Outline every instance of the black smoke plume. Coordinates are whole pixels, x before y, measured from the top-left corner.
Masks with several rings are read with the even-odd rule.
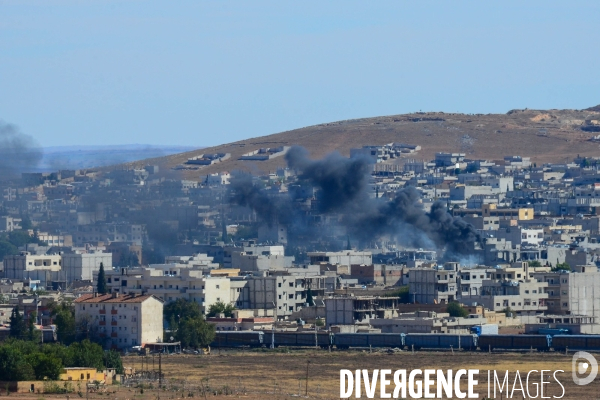
[[[342,223],[351,236],[364,242],[369,242],[384,236],[392,236],[405,245],[424,247],[433,247],[445,253],[446,257],[465,255],[473,252],[475,242],[479,242],[479,237],[474,227],[463,220],[449,214],[444,203],[438,201],[432,205],[430,212],[425,212],[422,207],[418,191],[414,188],[410,187],[399,190],[391,200],[372,198],[369,194],[369,165],[366,159],[348,159],[336,153],[331,154],[320,160],[309,160],[307,151],[300,147],[293,147],[285,157],[289,167],[299,171],[298,183],[317,189],[317,210],[323,214],[340,214]],[[274,197],[256,186],[248,179],[233,183],[234,194],[233,201],[238,204],[248,206],[255,210],[261,219],[268,223],[279,222],[287,225],[294,224],[299,227],[299,211],[295,199],[289,195]],[[319,235],[316,229],[313,234]]]
[[[42,150],[38,143],[30,136],[22,133],[15,125],[6,123],[0,119],[0,180],[12,179],[17,177],[22,172],[32,170],[38,165],[43,155]]]

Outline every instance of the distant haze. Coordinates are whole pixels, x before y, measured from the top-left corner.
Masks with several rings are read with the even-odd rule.
[[[105,166],[141,160],[150,158],[161,157],[197,149],[197,146],[166,146],[139,144],[131,144],[129,145],[80,146],[55,146],[43,148],[43,155],[35,170],[47,172],[62,169],[79,169]]]

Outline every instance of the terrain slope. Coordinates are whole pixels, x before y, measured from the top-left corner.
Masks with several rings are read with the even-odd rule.
[[[348,157],[351,148],[357,148],[367,145],[380,145],[393,142],[421,145],[422,150],[405,158],[432,160],[437,152],[465,152],[468,159],[500,160],[507,155],[530,156],[535,163],[570,161],[578,155],[591,157],[600,155],[600,141],[596,142],[593,138],[600,134],[600,105],[584,110],[512,110],[505,114],[460,114],[437,112],[418,113],[348,120],[322,124],[187,152],[125,164],[129,167],[139,167],[150,164],[159,165],[163,174],[201,181],[207,174],[224,171],[243,170],[258,173],[274,172],[277,168],[285,165],[284,157],[263,161],[248,161],[238,160],[241,155],[261,148],[298,145],[306,147],[313,158],[319,158],[335,150]],[[194,170],[173,170],[178,165],[184,164],[188,159],[204,153],[231,153],[230,159],[220,163]],[[208,136],[211,132],[201,132],[198,134]]]

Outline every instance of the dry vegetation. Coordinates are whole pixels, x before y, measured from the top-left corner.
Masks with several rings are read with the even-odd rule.
[[[262,147],[276,147],[284,145],[300,145],[306,147],[314,158],[322,157],[333,150],[349,156],[350,148],[394,142],[401,142],[421,145],[423,149],[413,157],[421,159],[433,159],[436,152],[466,152],[469,158],[497,160],[506,155],[515,155],[531,156],[534,162],[560,162],[571,159],[579,154],[583,156],[596,156],[600,149],[597,143],[593,143],[588,140],[600,132],[583,131],[581,128],[600,118],[599,106],[585,110],[513,110],[506,114],[480,114],[476,115],[443,113],[420,113],[350,120],[317,125],[190,152],[130,164],[140,166],[150,163],[161,165],[164,174],[197,180],[209,173],[239,169],[255,172],[269,172],[284,164],[283,157],[263,162],[238,160],[239,156]],[[171,168],[198,154],[224,152],[233,154],[231,159],[219,164],[192,171],[174,172]],[[211,132],[200,132],[208,136]]]
[[[383,352],[354,351],[298,350],[278,350],[213,352],[210,356],[177,355],[163,358],[164,383],[170,389],[161,391],[160,399],[171,399],[184,397],[222,399],[236,398],[251,399],[285,399],[304,396],[306,388],[306,367],[309,360],[308,399],[339,399],[339,369],[346,369],[425,369],[480,369],[478,390],[481,398],[487,392],[487,370],[511,371],[511,385],[516,369],[524,376],[531,370],[565,370],[557,376],[565,386],[565,399],[586,398],[599,398],[600,386],[597,380],[592,385],[580,387],[571,382],[571,354],[545,353],[481,353],[421,352],[412,353],[408,351],[391,354]],[[158,395],[155,384],[140,393],[140,388],[116,386],[113,392],[104,395],[92,394],[89,398],[120,399],[156,399]],[[545,396],[561,395],[561,389],[546,372],[546,381],[551,381]],[[124,364],[141,368],[141,356],[132,356],[124,358]],[[65,396],[45,395],[44,398],[65,398]],[[28,396],[17,396],[21,398],[41,399],[39,395],[34,397]],[[75,393],[70,398],[79,398]],[[157,358],[154,367],[158,368]],[[514,398],[523,398],[517,394]]]

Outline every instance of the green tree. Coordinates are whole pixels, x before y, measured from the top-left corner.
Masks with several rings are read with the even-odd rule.
[[[103,361],[106,368],[114,368],[117,374],[123,374],[124,370],[121,357],[119,353],[113,350],[105,351],[103,357]]]
[[[542,267],[542,265],[540,261],[536,260],[533,260],[528,262],[530,267],[537,268]]]
[[[4,259],[5,256],[14,255],[18,254],[18,248],[8,241],[6,240],[0,239],[0,259]]]
[[[507,307],[500,311],[504,313],[506,317],[514,317],[515,313],[513,312],[515,311],[510,308],[511,307]]]
[[[202,313],[200,307],[196,302],[192,302],[185,299],[180,298],[175,301],[170,303],[165,306],[163,311],[165,319],[170,322],[173,320],[177,322],[187,318],[198,318],[202,316]]]
[[[233,317],[233,312],[236,308],[234,306],[230,304],[226,304],[223,302],[217,302],[212,304],[209,308],[208,317],[214,317],[219,314],[224,314],[226,318],[227,317],[229,318]]]
[[[27,323],[27,330],[26,334],[27,340],[34,342],[39,342],[41,338],[41,331],[36,330],[35,326],[37,315],[34,311],[33,313],[30,313]]]
[[[201,316],[197,318],[186,318],[180,322],[176,335],[177,340],[181,341],[182,347],[191,347],[196,348],[208,346],[214,340],[215,334],[215,326],[206,322]]]
[[[89,340],[86,339],[82,341],[73,343],[69,346],[73,353],[72,367],[82,367],[95,368],[100,371],[104,369],[104,353],[102,348],[99,344],[93,343]]]
[[[103,263],[100,263],[100,268],[98,273],[97,292],[100,294],[107,294],[108,292],[105,273]]]
[[[44,344],[40,347],[40,351],[45,354],[51,357],[55,358],[60,359],[63,366],[68,367],[73,366],[74,364],[73,348],[60,344],[53,343],[51,344]]]
[[[17,306],[15,306],[12,311],[10,318],[9,317],[10,323],[10,329],[9,333],[10,337],[14,338],[21,339],[25,338],[27,328],[22,315],[19,311]]]
[[[570,271],[572,270],[569,264],[565,262],[561,263],[557,263],[553,268],[550,269],[553,271]]]
[[[27,356],[26,360],[33,369],[35,374],[36,379],[41,380],[46,379],[53,380],[57,380],[63,368],[63,364],[61,359],[51,354],[47,354],[40,352],[36,352]]]
[[[383,297],[398,297],[399,304],[400,303],[408,303],[410,302],[409,295],[409,286],[407,285],[401,287],[397,290],[392,291],[384,294]]]
[[[447,307],[446,311],[450,316],[455,317],[466,317],[468,316],[468,312],[462,305],[457,302],[450,302]]]
[[[57,328],[57,338],[60,343],[67,345],[71,344],[76,338],[76,324],[74,310],[71,303],[63,301],[59,304],[52,307],[51,315]]]
[[[306,298],[306,303],[310,306],[314,306],[314,301],[312,291],[310,288],[308,288]]]
[[[10,381],[31,380],[35,380],[35,372],[32,366],[27,361],[22,353],[18,349],[7,344],[0,347],[0,376],[3,380]]]

